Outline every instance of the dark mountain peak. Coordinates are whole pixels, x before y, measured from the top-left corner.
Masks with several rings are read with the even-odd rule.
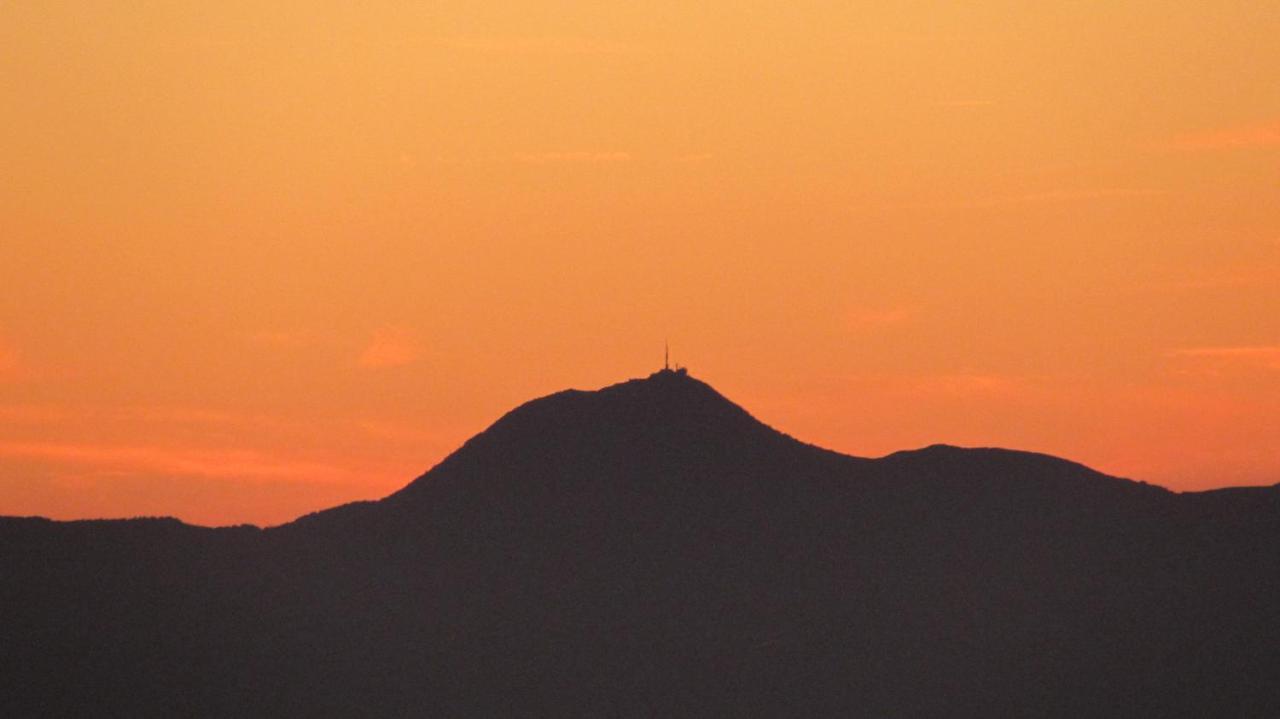
[[[497,444],[570,441],[574,450],[590,451],[592,440],[607,443],[634,441],[672,447],[679,444],[729,442],[740,435],[780,438],[784,436],[756,419],[708,385],[684,372],[664,369],[641,379],[633,379],[592,391],[566,390],[527,402],[508,413],[464,446],[463,452],[476,444],[492,450]]]
[[[526,403],[509,412],[399,494],[415,495],[429,485],[452,481],[518,484],[543,481],[562,484],[565,478],[592,482],[629,477],[636,481],[678,477],[727,477],[761,462],[794,464],[819,458],[846,460],[851,459],[805,444],[771,428],[707,384],[681,370],[664,369],[643,378],[629,380],[592,391],[565,390]]]
[[[591,391],[567,390],[525,403],[508,415],[554,407],[558,409],[568,408],[571,403],[578,403],[579,410],[591,404],[597,409],[620,411],[648,411],[682,413],[715,410],[727,414],[746,415],[746,412],[705,383],[682,370],[662,369],[646,377],[628,380]]]
[[[873,459],[849,456],[801,442],[766,425],[706,383],[681,370],[666,369],[594,390],[565,390],[529,401],[510,411],[426,473],[383,501],[356,503],[306,516],[297,523],[379,520],[383,508],[398,507],[402,519],[411,524],[445,521],[460,505],[497,516],[559,516],[562,511],[605,514],[616,519],[643,501],[655,507],[684,506],[697,501],[736,503],[759,500],[766,505],[779,495],[873,493],[951,507],[957,502],[1010,503],[1009,512],[1031,516],[1046,506],[1073,507],[1088,514],[1124,497],[1149,498],[1169,495],[1168,490],[1103,474],[1078,463],[1034,452],[937,444]]]
[[[665,370],[591,391],[565,390],[526,403],[514,409],[389,500],[418,507],[440,503],[438,491],[504,498],[505,503],[538,491],[561,502],[572,502],[600,491],[685,496],[691,486],[733,493],[761,487],[833,480],[847,491],[881,491],[902,495],[918,493],[930,501],[950,502],[959,497],[1022,498],[1037,506],[1056,503],[1091,507],[1118,497],[1169,495],[1165,489],[1106,475],[1077,463],[1046,454],[986,447],[968,448],[939,443],[873,460],[850,456],[806,444],[766,425],[706,383],[681,370]]]

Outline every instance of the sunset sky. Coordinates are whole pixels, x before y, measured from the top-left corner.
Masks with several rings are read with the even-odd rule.
[[[868,457],[939,442],[1048,451],[1111,473],[1182,489],[1280,482],[1280,8],[1270,1],[676,2],[246,2],[112,2],[0,2],[0,514],[69,518],[170,515],[201,524],[278,523],[339,502],[380,497],[402,486],[516,404],[567,387],[594,388],[656,370],[668,338],[674,358],[767,423],[809,442]]]

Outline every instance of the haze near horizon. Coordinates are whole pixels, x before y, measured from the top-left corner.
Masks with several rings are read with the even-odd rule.
[[[0,307],[0,514],[63,518],[171,515],[202,524],[280,523],[312,510],[395,491],[516,404],[568,387],[593,388],[652,372],[669,337],[675,358],[767,423],[807,442],[866,457],[940,442],[1044,451],[1114,474],[1182,490],[1280,482],[1280,190],[1280,99],[1268,68],[1280,67],[1280,15],[1248,2],[1010,3],[855,5],[805,3],[614,6],[588,2],[406,5],[284,2],[267,8],[236,0],[211,6],[48,3],[0,6]]]

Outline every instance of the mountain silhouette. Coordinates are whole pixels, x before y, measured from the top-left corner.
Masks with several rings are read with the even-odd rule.
[[[1068,461],[1026,452],[934,446],[871,460],[830,452],[777,432],[687,373],[667,370],[592,392],[566,390],[512,410],[422,476],[387,498],[320,511],[279,527],[200,528],[169,519],[63,522],[32,518],[0,518],[0,714],[7,716],[1019,716],[1277,716],[1280,708],[1280,487],[1181,493],[1105,475]]]

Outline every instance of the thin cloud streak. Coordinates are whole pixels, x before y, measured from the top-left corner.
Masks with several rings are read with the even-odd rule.
[[[607,164],[628,162],[633,159],[631,153],[619,151],[598,152],[572,151],[564,152],[516,153],[512,158],[518,162],[528,164]]]
[[[60,422],[78,418],[81,413],[74,412],[67,408],[50,405],[17,404],[0,406],[0,422],[11,424],[42,424]]]
[[[955,371],[957,372],[851,375],[841,378],[841,383],[849,387],[858,387],[860,392],[869,387],[875,387],[874,391],[899,396],[928,397],[938,398],[1011,397],[1042,391],[1041,383],[1022,375],[976,371]]]
[[[6,382],[17,381],[23,378],[25,372],[18,352],[10,347],[0,343],[0,383]]]
[[[445,449],[457,441],[450,433],[433,430],[428,430],[402,423],[373,419],[361,419],[353,421],[353,426],[367,436],[382,441],[415,446],[426,446],[435,449]]]
[[[501,36],[464,35],[441,39],[443,45],[459,50],[488,54],[575,56],[586,55],[615,55],[634,54],[640,52],[640,48],[629,44],[601,39],[563,36]]]
[[[906,307],[892,307],[883,309],[871,308],[857,308],[848,313],[847,324],[849,328],[857,331],[873,329],[902,324],[908,322],[914,318],[914,311]]]
[[[253,450],[237,449],[209,449],[122,445],[0,441],[0,457],[39,459],[93,468],[103,472],[195,476],[208,478],[292,480],[306,482],[337,482],[350,480],[352,474],[346,469],[319,462],[275,458]]]
[[[417,362],[422,354],[421,346],[414,333],[406,328],[394,326],[384,326],[374,331],[371,339],[356,361],[359,366],[368,369],[379,369],[405,366]]]
[[[1206,347],[1184,348],[1174,351],[1174,354],[1181,356],[1234,357],[1280,356],[1280,346],[1216,346],[1214,347]]]
[[[895,206],[899,209],[926,210],[983,209],[1025,205],[1069,203],[1111,199],[1160,197],[1169,194],[1162,190],[1134,188],[1101,188],[1081,190],[1058,190],[1035,193],[978,198],[963,200],[904,204]]]
[[[988,107],[996,105],[996,101],[988,99],[960,99],[956,100],[949,100],[936,102],[934,106],[949,108],[961,108]]]
[[[675,156],[672,161],[678,164],[693,164],[700,163],[712,160],[716,156],[710,152],[702,152]]]
[[[312,423],[298,423],[261,414],[252,414],[181,406],[147,405],[125,406],[119,407],[45,404],[0,405],[0,422],[23,425],[59,424],[68,425],[91,423],[139,423],[144,425],[252,428],[256,431],[297,429]]]
[[[1280,344],[1271,346],[1227,346],[1183,348],[1172,351],[1171,356],[1245,364],[1253,366],[1261,366],[1269,369],[1280,370]]]
[[[1179,134],[1161,144],[1162,149],[1187,152],[1280,147],[1280,120],[1260,124],[1239,126]]]
[[[309,347],[318,344],[319,338],[315,333],[305,330],[261,330],[248,335],[249,341],[260,346],[281,349],[299,349]]]
[[[1008,395],[1016,393],[1024,387],[1023,379],[1014,376],[988,373],[956,373],[916,377],[909,383],[914,391],[926,394],[956,397],[987,397],[995,395]]]
[[[1193,276],[1189,275],[1143,281],[1135,284],[1134,288],[1147,291],[1178,291],[1211,290],[1264,286],[1270,286],[1280,282],[1280,267],[1264,267],[1239,268],[1217,271],[1203,271]]]

